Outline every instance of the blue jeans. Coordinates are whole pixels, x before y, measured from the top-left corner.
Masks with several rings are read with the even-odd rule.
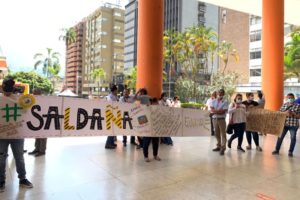
[[[26,178],[26,174],[25,165],[23,154],[24,146],[24,139],[0,139],[0,182],[5,182],[5,178],[6,178],[5,174],[6,170],[5,171],[6,165],[6,161],[8,154],[8,146],[10,145],[12,150],[16,165],[16,170],[18,174],[18,178],[21,180]]]
[[[291,153],[293,153],[296,142],[296,137],[297,131],[299,127],[295,126],[284,126],[284,128],[281,136],[278,138],[276,146],[276,150],[279,151],[284,138],[287,132],[289,131],[291,136],[291,139],[289,151]]]

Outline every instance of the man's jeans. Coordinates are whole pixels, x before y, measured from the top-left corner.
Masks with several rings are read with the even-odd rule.
[[[291,139],[289,151],[291,153],[293,153],[296,142],[296,137],[297,131],[299,127],[295,126],[284,126],[284,128],[281,136],[278,138],[276,146],[276,150],[279,151],[284,138],[287,132],[289,131],[291,136]]]
[[[24,139],[0,139],[0,182],[5,182],[6,162],[6,161],[8,154],[8,146],[10,145],[12,150],[16,165],[16,169],[18,174],[18,178],[21,180],[26,178],[26,173],[24,159],[23,155],[24,145]]]

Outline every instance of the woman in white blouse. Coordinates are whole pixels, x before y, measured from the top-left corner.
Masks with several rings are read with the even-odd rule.
[[[243,101],[242,96],[241,94],[237,94],[235,98],[233,103],[230,104],[228,112],[229,112],[230,118],[230,122],[229,123],[233,125],[234,134],[232,135],[228,141],[228,148],[231,148],[232,141],[236,138],[238,138],[238,142],[237,149],[242,152],[246,152],[245,151],[242,147],[243,138],[245,129],[246,129],[246,106],[241,102]]]

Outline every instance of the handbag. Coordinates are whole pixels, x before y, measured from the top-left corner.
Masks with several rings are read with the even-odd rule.
[[[233,134],[234,127],[233,120],[233,112],[230,118],[229,122],[226,128],[226,133],[229,134]]]

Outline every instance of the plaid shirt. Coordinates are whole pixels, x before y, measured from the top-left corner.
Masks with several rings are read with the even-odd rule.
[[[298,104],[293,103],[293,104],[286,103],[284,104],[283,105],[280,110],[281,112],[285,112],[285,111],[289,110],[297,114],[298,116],[300,113],[300,105]],[[299,124],[299,119],[294,117],[287,116],[285,122],[285,126],[297,126],[298,128]]]

